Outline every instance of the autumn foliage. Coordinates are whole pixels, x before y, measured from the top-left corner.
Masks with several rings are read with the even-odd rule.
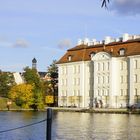
[[[30,84],[19,84],[21,85],[16,85],[12,87],[9,93],[9,98],[10,98],[14,101],[15,101],[17,105],[21,106],[22,108],[26,108],[26,109],[30,108],[31,104],[32,106],[33,100],[33,91],[34,87]]]

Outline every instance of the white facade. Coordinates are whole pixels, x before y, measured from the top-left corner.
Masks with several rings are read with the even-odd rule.
[[[113,56],[109,53],[105,51],[100,51],[90,56],[90,60],[73,62],[62,63],[58,64],[59,73],[58,84],[59,93],[58,94],[58,106],[64,106],[69,107],[67,106],[85,107],[83,108],[92,107],[107,107],[114,108],[127,107],[127,106],[135,103],[140,102],[140,55],[130,55],[128,56],[124,55],[123,49],[120,49],[120,56],[118,57]]]
[[[16,84],[23,84],[24,82],[23,78],[19,72],[17,72],[13,73],[13,74]]]

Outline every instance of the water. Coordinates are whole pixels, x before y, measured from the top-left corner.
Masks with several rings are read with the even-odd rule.
[[[53,116],[52,133],[52,140],[139,140],[140,138],[140,115],[115,114],[104,114],[82,113],[60,112],[56,113],[55,111]],[[42,120],[46,118],[46,113],[44,112],[0,112],[0,131],[21,126]],[[5,133],[0,133],[0,140],[45,140],[46,136],[45,137],[46,122],[44,122],[39,124],[32,126]]]

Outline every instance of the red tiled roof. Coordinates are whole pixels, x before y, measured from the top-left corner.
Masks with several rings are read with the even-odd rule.
[[[57,64],[73,62],[82,61],[87,61],[91,59],[90,56],[91,53],[93,52],[97,53],[100,52],[104,52],[102,51],[109,53],[114,57],[121,57],[119,53],[119,51],[122,47],[123,48],[125,49],[125,53],[124,57],[125,56],[140,55],[140,39],[134,39],[136,40],[131,40],[124,42],[114,42],[106,45],[102,44],[94,45],[95,46],[91,45],[93,46],[81,45],[77,46],[68,50],[67,51],[61,59],[60,57],[60,59],[57,63]],[[71,56],[71,61],[68,60],[68,57]]]

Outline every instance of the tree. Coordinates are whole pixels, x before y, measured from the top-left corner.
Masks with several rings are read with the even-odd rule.
[[[41,81],[36,69],[30,69],[29,67],[25,67],[27,68],[24,68],[25,73],[24,71],[23,75],[25,79],[26,83],[31,84],[33,84],[35,88],[35,90],[41,89],[42,87],[41,88],[42,84]]]
[[[56,60],[54,60],[52,64],[48,67],[47,74],[47,75],[50,79],[50,85],[51,83],[50,88],[51,86],[52,84],[52,89],[55,90],[56,85],[57,87],[58,81],[58,68],[56,64]]]
[[[12,73],[8,72],[4,72],[0,71],[0,96],[7,97],[7,95],[10,89],[15,83],[14,78]]]
[[[107,3],[111,2],[109,1],[111,0],[102,0],[102,6],[100,7],[107,7]]]
[[[45,91],[44,93],[43,80],[42,82],[39,76],[39,74],[38,74],[36,69],[31,69],[28,67],[27,67],[23,70],[25,71],[23,75],[24,75],[25,80],[27,84],[32,84],[34,86],[33,93],[33,102],[31,106],[31,107],[35,109],[35,110],[40,109],[44,107],[43,104],[44,106],[44,95]]]
[[[57,106],[56,97],[57,99],[58,93],[58,85],[57,87],[58,83],[58,68],[56,64],[56,60],[54,60],[50,66],[48,68],[47,72],[47,76],[48,76],[50,80],[46,82],[48,83],[46,83],[47,89],[46,87],[47,91],[46,89],[47,95],[53,95],[54,97],[54,101],[55,99],[54,105]]]
[[[13,86],[9,92],[8,97],[14,101],[15,101],[15,102],[17,105],[23,107],[21,108],[26,108],[26,109],[30,108],[30,107],[33,103],[33,89],[34,89],[33,85],[29,84],[19,84],[21,85],[17,85]]]

